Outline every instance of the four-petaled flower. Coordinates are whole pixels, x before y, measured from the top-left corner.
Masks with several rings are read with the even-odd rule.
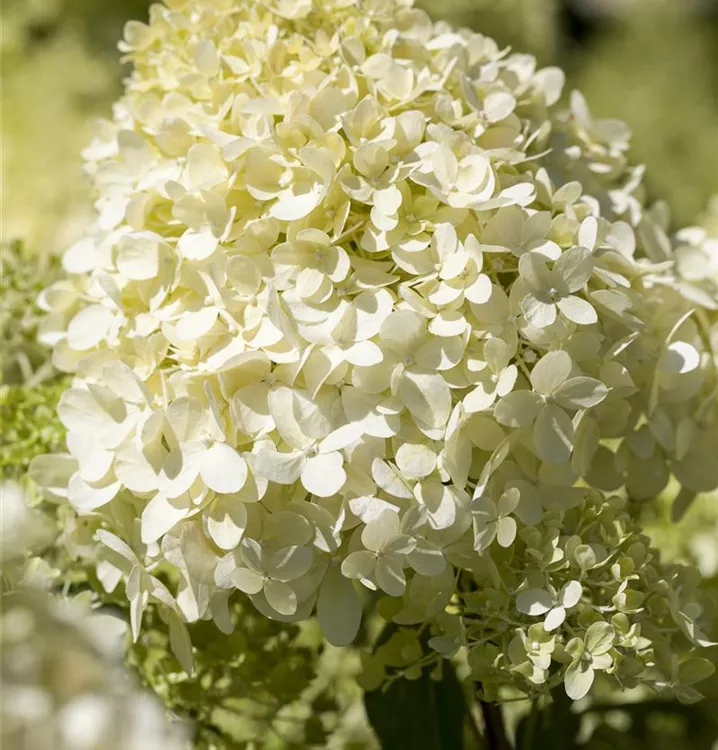
[[[516,536],[517,528],[516,520],[511,515],[516,509],[520,500],[519,489],[511,488],[502,494],[497,504],[488,496],[476,497],[471,504],[471,513],[473,521],[475,549],[480,552],[488,548],[495,538],[501,547],[509,547],[513,542]]]
[[[568,581],[557,593],[554,589],[533,588],[525,589],[519,592],[516,598],[516,606],[519,612],[532,616],[546,615],[543,625],[548,632],[558,629],[566,618],[566,611],[577,605],[581,598],[583,589],[578,581]]]
[[[527,292],[521,301],[521,309],[529,323],[538,328],[544,328],[553,324],[557,317],[557,309],[569,320],[580,325],[588,325],[596,322],[599,318],[592,304],[576,294],[584,289],[591,277],[593,269],[593,259],[589,251],[581,247],[574,247],[560,255],[549,270],[548,265],[551,259],[539,251],[533,251],[523,254],[519,260],[520,279]]]
[[[596,671],[607,670],[613,665],[613,657],[610,652],[613,646],[615,638],[615,632],[612,626],[602,620],[591,624],[586,631],[583,638],[574,637],[566,644],[565,649],[571,660],[564,675],[564,682],[566,694],[575,701],[587,695],[593,683]]]

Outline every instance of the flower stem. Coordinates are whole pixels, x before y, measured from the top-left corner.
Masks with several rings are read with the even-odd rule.
[[[484,727],[484,745],[487,750],[511,750],[511,746],[506,731],[503,715],[500,704],[479,700],[479,706],[482,715]]]

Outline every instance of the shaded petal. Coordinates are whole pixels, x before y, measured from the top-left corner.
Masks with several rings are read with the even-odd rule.
[[[361,601],[351,581],[343,576],[341,568],[337,565],[333,565],[329,569],[320,588],[317,603],[317,617],[323,633],[328,642],[335,646],[346,646],[352,643],[358,632],[361,621],[362,611]]]

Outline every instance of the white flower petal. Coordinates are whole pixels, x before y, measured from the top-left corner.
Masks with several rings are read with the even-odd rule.
[[[557,629],[564,621],[566,616],[566,612],[563,606],[555,606],[548,612],[544,621],[544,627],[546,631],[550,632]]]
[[[177,498],[171,500],[159,492],[144,508],[141,519],[141,534],[142,540],[146,545],[157,541],[168,531],[187,516],[190,510],[190,502],[188,498]]]
[[[490,278],[484,274],[480,274],[473,283],[464,290],[465,297],[471,302],[478,304],[483,304],[489,301],[492,291],[492,284]]]
[[[353,422],[339,427],[324,438],[319,445],[317,450],[321,453],[326,453],[343,450],[362,437],[363,433],[363,428],[360,422]]]
[[[570,417],[559,407],[549,404],[540,411],[534,425],[534,442],[537,454],[543,461],[554,464],[565,463],[570,459],[573,443],[573,427]]]
[[[516,521],[511,517],[504,517],[499,520],[497,524],[497,534],[496,538],[499,545],[505,548],[510,547],[513,543],[516,537],[517,529]]]
[[[561,255],[556,261],[554,265],[554,273],[559,276],[565,285],[569,292],[574,293],[584,288],[591,276],[593,267],[593,258],[587,247],[573,247]]]
[[[600,380],[582,376],[570,378],[562,383],[553,391],[552,398],[556,403],[569,409],[590,408],[595,406],[602,402],[608,394],[608,389]]]
[[[401,379],[399,387],[399,396],[406,407],[415,417],[431,427],[440,427],[446,425],[451,409],[451,394],[447,383],[440,374],[420,371],[408,370]]]
[[[346,473],[343,467],[343,456],[337,451],[308,457],[301,474],[301,481],[307,491],[319,497],[329,497],[337,493],[342,487],[346,480]]]
[[[297,611],[298,601],[296,593],[290,585],[286,583],[270,579],[265,582],[264,587],[264,592],[268,605],[278,613],[287,616],[292,615]]]
[[[313,560],[312,548],[305,546],[295,545],[280,549],[271,556],[268,562],[267,569],[268,574],[274,579],[285,582],[294,580],[302,576],[310,570]]]
[[[268,450],[260,450],[254,461],[254,468],[259,476],[272,482],[284,485],[291,484],[298,480],[302,472],[306,460],[304,454],[300,452],[284,453]]]
[[[658,366],[662,372],[674,374],[683,374],[694,370],[700,365],[700,356],[695,347],[688,343],[683,341],[674,341],[669,344],[659,359]]]
[[[382,590],[390,596],[400,596],[404,593],[406,586],[406,579],[402,565],[400,561],[393,557],[387,556],[380,556],[376,562],[375,573],[377,583]]]
[[[519,592],[516,598],[516,606],[519,612],[532,616],[538,616],[547,613],[553,606],[553,599],[547,590],[539,588],[530,588]]]
[[[379,517],[367,524],[361,534],[361,539],[364,546],[370,551],[377,552],[390,540],[399,534],[401,530],[398,514],[393,510],[386,510],[381,513]]]
[[[488,95],[483,103],[483,112],[488,122],[495,123],[508,117],[513,111],[516,106],[516,100],[513,95],[507,92],[495,92]]]
[[[437,454],[430,446],[423,444],[418,444],[404,443],[397,451],[395,460],[399,469],[405,477],[412,479],[417,479],[425,477],[432,473],[436,467],[437,461]]]
[[[259,593],[263,589],[264,581],[261,575],[247,568],[239,567],[232,573],[231,578],[232,584],[239,590],[251,595]]]
[[[407,556],[407,560],[411,566],[415,570],[421,575],[431,577],[441,575],[446,568],[447,564],[442,550],[426,540],[418,538],[416,547]]]
[[[360,579],[358,580],[368,579],[373,573],[376,559],[373,553],[365,550],[350,553],[342,562],[341,567],[341,571],[344,576],[351,579]]]
[[[379,458],[375,458],[372,464],[372,477],[378,486],[390,495],[397,498],[412,499],[413,494],[405,478],[390,464]]]
[[[118,270],[126,277],[133,280],[146,280],[154,278],[159,274],[159,268],[160,252],[166,252],[170,250],[169,246],[165,243],[162,237],[152,232],[138,232],[125,236],[120,240],[116,262]]]
[[[218,310],[213,307],[209,307],[193,312],[189,312],[184,314],[177,323],[175,327],[175,333],[178,338],[184,341],[195,341],[208,333],[214,325],[218,316]]]
[[[532,295],[528,295],[521,301],[521,309],[528,322],[533,326],[537,328],[545,328],[551,325],[555,322],[557,316],[555,303],[549,302],[545,302],[536,298]]]
[[[91,305],[78,312],[70,321],[67,331],[67,340],[71,349],[78,351],[88,350],[98,345],[106,337],[115,316],[112,311],[101,305]]]
[[[573,700],[579,700],[585,696],[589,691],[594,681],[594,671],[592,666],[588,663],[578,660],[569,664],[564,677],[564,685],[567,696]]]
[[[208,487],[218,493],[227,494],[237,492],[244,486],[248,473],[246,461],[238,452],[226,444],[217,442],[206,451],[201,460],[200,476]]]
[[[360,496],[349,499],[349,505],[351,512],[359,518],[364,524],[368,524],[378,518],[384,511],[389,510],[396,512],[396,507],[384,500],[371,496]]]
[[[186,259],[201,261],[207,259],[214,253],[218,246],[219,242],[211,230],[195,231],[191,230],[187,230],[180,238],[177,245],[179,251]]]
[[[531,372],[531,383],[537,393],[548,397],[557,388],[569,378],[573,365],[570,355],[566,351],[558,350],[547,354],[538,361]]]
[[[217,546],[225,550],[230,550],[238,547],[247,526],[248,518],[246,506],[240,501],[231,497],[220,497],[215,500],[205,512],[208,534]]]
[[[73,507],[80,512],[94,510],[108,504],[117,494],[121,488],[121,483],[116,481],[104,485],[94,486],[84,481],[77,472],[71,479],[68,488],[68,498]]]
[[[498,401],[495,407],[494,416],[499,423],[510,427],[519,427],[529,423],[536,418],[541,408],[542,401],[539,395],[531,391],[525,390],[510,393]]]
[[[558,598],[561,605],[567,609],[574,607],[580,600],[583,593],[583,588],[579,581],[573,580],[566,583],[559,592]]]
[[[576,295],[571,295],[557,301],[557,306],[561,313],[571,321],[580,325],[590,325],[598,321],[598,316],[594,307],[587,301]]]

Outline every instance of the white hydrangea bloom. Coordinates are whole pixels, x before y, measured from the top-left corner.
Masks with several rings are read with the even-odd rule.
[[[675,267],[686,283],[674,284],[672,249],[656,212],[643,211],[640,170],[627,164],[629,131],[621,122],[593,119],[580,93],[572,93],[569,112],[557,110],[564,74],[525,55],[508,54],[483,35],[436,24],[405,0],[285,0],[170,0],[152,7],[149,24],[129,23],[121,48],[135,67],[125,94],[84,155],[98,192],[96,225],[64,256],[68,278],[44,292],[44,339],[54,345],[54,363],[77,377],[59,404],[71,457],[44,458],[35,475],[100,529],[102,581],[109,591],[125,579],[136,633],[148,601],[159,605],[180,634],[186,622],[208,617],[227,629],[226,598],[238,589],[270,617],[301,620],[316,611],[327,636],[336,645],[353,640],[362,612],[354,581],[387,594],[395,623],[431,622],[447,606],[462,575],[487,576],[506,610],[528,579],[549,613],[544,646],[517,635],[512,675],[541,685],[553,645],[564,643],[563,622],[583,609],[575,596],[578,559],[586,573],[606,546],[604,526],[587,524],[567,538],[559,530],[579,508],[613,508],[614,492],[641,499],[660,492],[673,472],[689,494],[718,487],[718,464],[708,456],[718,440],[715,354],[708,351],[703,318],[691,308],[718,306],[714,275],[695,258],[712,247],[687,234]],[[172,593],[152,573],[158,567],[179,572],[180,588]],[[621,555],[636,537],[625,533],[610,554]]]

